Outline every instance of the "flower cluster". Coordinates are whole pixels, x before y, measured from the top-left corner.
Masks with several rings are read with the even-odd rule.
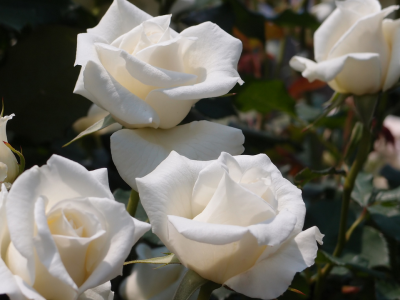
[[[79,164],[54,154],[44,166],[23,171],[23,155],[7,143],[6,124],[14,115],[0,118],[0,181],[0,294],[7,294],[11,300],[36,299],[113,299],[110,281],[122,273],[123,266],[128,256],[136,251],[138,263],[117,290],[124,299],[141,300],[172,299],[188,276],[195,276],[203,285],[212,284],[257,299],[275,299],[288,290],[295,275],[313,265],[324,236],[316,226],[304,229],[306,209],[301,190],[284,177],[266,154],[243,155],[244,134],[239,129],[204,120],[188,123],[186,118],[194,104],[204,98],[217,98],[226,95],[238,84],[244,84],[237,70],[243,43],[209,21],[177,32],[170,27],[171,15],[152,17],[126,0],[115,0],[97,26],[78,35],[76,62],[81,68],[74,92],[94,102],[87,115],[75,123],[74,128],[77,132],[102,134],[112,132],[110,145],[113,162],[122,178],[132,189],[130,202],[136,194],[148,217],[147,223],[135,219],[131,202],[126,206],[115,200],[110,188],[106,169],[89,171]],[[310,81],[319,80],[325,82],[342,97],[342,103],[333,96],[331,113],[348,99],[359,113],[360,121],[349,136],[344,152],[351,151],[352,167],[339,170],[348,158],[347,154],[332,168],[318,173],[308,170],[309,180],[315,179],[314,175],[346,175],[345,183],[339,188],[343,195],[342,213],[338,243],[332,256],[340,256],[355,227],[360,224],[371,205],[364,196],[353,192],[358,173],[363,170],[377,175],[385,164],[399,170],[399,118],[394,116],[385,117],[376,113],[378,95],[393,88],[400,79],[400,21],[386,18],[399,7],[391,6],[383,9],[377,0],[346,0],[328,4],[333,10],[314,34],[315,61],[299,56],[292,57],[290,65]],[[346,221],[351,196],[365,202],[360,219],[347,232]],[[337,261],[328,254],[321,253],[321,259],[326,266],[314,277],[309,276],[309,281],[320,280],[315,289],[320,287]],[[135,244],[151,229],[163,245],[156,248],[144,243]],[[203,291],[193,290],[185,299],[196,299]],[[156,269],[145,263],[158,263],[174,265]],[[381,123],[371,121],[374,116],[381,119]],[[369,96],[369,103],[360,103]],[[349,117],[348,124],[357,123]],[[18,164],[15,153],[22,159]],[[386,129],[393,133],[385,136]]]

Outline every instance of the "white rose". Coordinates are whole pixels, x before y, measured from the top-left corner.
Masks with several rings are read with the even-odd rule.
[[[83,131],[102,119],[104,119],[109,113],[98,106],[94,104],[92,104],[88,111],[87,116],[81,118],[76,121],[73,125],[73,129],[77,132],[79,133]],[[104,134],[111,133],[116,131],[122,129],[121,125],[117,123],[115,123],[99,131],[98,131],[94,133],[100,135]]]
[[[83,166],[54,154],[42,168],[36,166],[25,172],[15,181],[8,195],[2,188],[1,194],[0,221],[0,244],[1,248],[0,265],[0,291],[8,294],[11,299],[76,299],[84,292],[83,299],[95,299],[99,293],[108,297],[107,289],[100,293],[98,289],[86,292],[89,289],[98,287],[122,273],[123,264],[133,245],[149,228],[149,224],[141,222],[129,216],[123,204],[116,202],[108,186],[107,169],[101,169],[89,172]]]
[[[15,156],[12,152],[3,142],[8,142],[7,138],[6,129],[7,122],[14,117],[14,114],[10,115],[11,116],[0,117],[0,176],[0,182],[13,183],[16,178],[19,174],[19,166],[17,160]]]
[[[266,155],[232,157],[226,153],[222,153],[218,160],[205,162],[190,160],[173,152],[151,174],[137,180],[141,200],[151,222],[153,230],[159,237],[169,250],[176,254],[182,264],[205,278],[224,285],[238,292],[253,298],[270,299],[278,297],[287,289],[296,273],[313,264],[318,250],[316,240],[322,244],[322,236],[317,227],[302,231],[306,209],[301,196],[301,191],[284,178]]]
[[[305,58],[296,56],[290,61],[290,65],[310,81],[319,80],[325,81],[336,91],[342,93],[351,93],[356,95],[371,94],[387,90],[398,82],[400,75],[400,20],[384,19],[391,13],[396,10],[399,6],[391,6],[382,10],[378,0],[348,0],[346,1],[336,1],[337,7],[315,33],[314,38],[314,44],[315,62]]]
[[[183,265],[170,265],[159,268],[155,268],[154,265],[144,264],[136,264],[133,269],[131,275],[126,278],[120,286],[120,294],[123,299],[130,300],[161,300],[172,299],[181,281],[187,270]],[[152,249],[145,244],[139,244],[136,249],[138,260],[142,260],[162,256],[170,251],[165,247],[159,247]],[[188,300],[193,300],[197,299],[198,293],[197,291]]]
[[[144,176],[152,171],[173,149],[190,158],[208,160],[217,158],[221,151],[237,154],[242,153],[244,138],[240,130],[204,121],[176,127],[185,117],[193,105],[201,98],[216,97],[228,93],[238,82],[242,83],[236,68],[243,44],[214,24],[209,22],[186,29],[179,34],[169,27],[171,15],[162,16],[153,18],[125,0],[115,0],[105,15],[97,26],[78,36],[76,63],[82,67],[75,89],[75,93],[81,94],[112,115],[114,119],[127,128],[117,132],[112,136],[111,143],[112,156],[115,164],[123,179],[136,190],[135,178]],[[215,138],[216,132],[222,137],[217,144],[211,143]],[[191,138],[182,140],[182,134]],[[135,149],[129,149],[130,145],[134,145]]]

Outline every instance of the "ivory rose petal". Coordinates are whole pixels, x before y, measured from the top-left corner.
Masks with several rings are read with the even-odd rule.
[[[13,183],[19,174],[19,168],[17,160],[15,156],[12,152],[3,142],[8,142],[6,131],[6,126],[8,121],[12,119],[16,115],[12,114],[10,116],[0,117],[0,182]]]
[[[399,45],[398,22],[385,19],[389,14],[398,9],[398,6],[390,6],[382,10],[379,1],[375,0],[362,1],[358,0],[336,1],[337,8],[323,23],[314,34],[314,48],[316,63],[297,56],[293,57],[289,64],[311,82],[317,79],[327,82],[335,91],[342,93],[349,93],[357,95],[370,94],[388,90],[399,80],[400,74],[398,66],[398,50]]]
[[[305,207],[300,190],[284,178],[266,155],[248,156],[233,156],[223,152],[216,161],[193,161],[173,151],[155,170],[146,176],[136,180],[143,205],[149,217],[154,232],[161,240],[179,259],[184,266],[195,271],[202,277],[227,286],[247,296],[263,299],[278,298],[288,287],[295,274],[312,265],[318,249],[317,242],[322,243],[322,235],[316,227],[303,231]]]
[[[169,154],[173,150],[189,158],[199,160],[205,160],[216,159],[220,155],[221,151],[228,151],[233,155],[237,155],[242,153],[244,149],[242,145],[244,141],[244,137],[240,130],[210,122],[204,121],[200,121],[174,127],[176,128],[165,130],[147,128],[131,130],[125,129],[115,132],[111,137],[111,152],[113,160],[121,176],[133,189],[137,190],[136,179],[145,176],[157,167]]]
[[[1,253],[0,258],[0,276],[5,276],[9,282],[6,292],[11,299],[78,299],[108,300],[113,298],[109,281],[122,273],[123,264],[133,245],[151,226],[134,219],[126,211],[124,205],[116,202],[108,186],[107,171],[104,169],[89,171],[79,164],[55,155],[49,159],[48,164],[40,168],[36,166],[24,172],[14,183],[9,193],[1,191],[0,219],[2,223],[0,234]]]

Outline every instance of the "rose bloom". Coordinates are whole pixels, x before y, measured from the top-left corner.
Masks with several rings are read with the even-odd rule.
[[[195,271],[202,277],[227,286],[235,291],[254,298],[269,299],[275,298],[285,292],[296,273],[312,265],[318,250],[316,241],[322,243],[322,236],[316,226],[302,232],[306,208],[301,196],[301,191],[284,178],[266,155],[248,156],[233,156],[223,152],[216,161],[193,161],[173,152],[153,172],[137,181],[142,203],[150,219],[154,233],[159,237],[169,250],[175,254],[184,266]]]
[[[160,268],[155,268],[154,265],[148,264],[139,264],[134,265],[131,275],[129,276],[121,283],[119,291],[122,298],[128,300],[167,300],[172,299],[181,281],[187,270],[184,266],[176,264],[164,266]],[[140,244],[136,247],[137,259],[139,260],[150,259],[150,258],[163,256],[170,251],[165,247],[151,248],[145,244]],[[197,300],[198,292],[197,290],[188,300]]]
[[[83,166],[54,154],[42,168],[36,166],[25,172],[15,181],[8,195],[6,190],[2,188],[0,200],[0,244],[1,248],[0,263],[0,292],[6,294],[12,299],[67,299],[109,299],[112,295],[108,281],[122,274],[123,264],[134,243],[149,229],[150,225],[132,218],[126,211],[124,205],[115,201],[108,186],[107,169],[101,169],[89,172]]]
[[[15,156],[12,152],[3,142],[8,142],[7,138],[6,129],[7,122],[12,119],[16,115],[12,114],[10,116],[0,117],[0,183],[4,182],[8,184],[13,183],[16,178],[19,174],[19,168],[17,160]]]
[[[121,176],[132,188],[136,189],[135,178],[144,176],[150,172],[174,150],[190,158],[203,160],[216,159],[222,150],[236,155],[243,152],[244,137],[240,130],[204,121],[177,126],[185,117],[196,102],[203,98],[216,97],[226,94],[238,83],[243,83],[236,69],[242,48],[242,43],[224,31],[215,24],[208,22],[186,29],[179,34],[170,28],[171,15],[152,17],[125,0],[115,0],[105,15],[97,26],[78,36],[76,63],[82,67],[74,92],[80,94],[111,114],[113,118],[126,128],[113,134],[111,141],[111,148],[113,160]],[[212,143],[216,133],[223,137],[219,143]],[[182,134],[191,138],[182,140]]]
[[[335,10],[316,31],[314,37],[314,44],[315,62],[303,57],[296,56],[290,61],[290,65],[310,81],[319,80],[325,81],[336,91],[342,93],[351,93],[357,95],[377,93],[381,90],[386,91],[398,82],[400,75],[400,62],[398,58],[400,50],[400,20],[385,19],[389,14],[396,10],[399,6],[390,6],[382,10],[378,0],[348,0],[336,2],[337,6]]]

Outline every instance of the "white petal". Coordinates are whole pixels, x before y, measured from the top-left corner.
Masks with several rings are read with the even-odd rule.
[[[377,13],[366,16],[357,21],[336,43],[329,52],[328,59],[336,58],[345,55],[352,53],[378,53],[382,64],[386,68],[389,52],[388,46],[385,41],[382,29],[382,21],[386,16],[397,9],[397,6],[391,6]]]
[[[100,183],[104,186],[105,189],[109,189],[108,172],[107,168],[101,168],[103,169],[98,169],[91,171],[90,170],[90,174],[96,178],[99,182]],[[113,199],[112,197],[111,199]]]
[[[267,257],[263,260],[256,263],[251,269],[228,280],[224,284],[236,291],[252,298],[269,299],[273,299],[278,297],[286,291],[290,284],[295,274],[314,264],[318,249],[316,241],[321,241],[322,237],[317,227],[313,227],[300,233],[295,238],[291,239],[274,252],[274,255]],[[269,252],[270,247],[264,251]]]
[[[302,72],[302,75],[310,81],[319,80],[327,82],[337,91],[343,93],[352,93],[358,95],[374,93],[380,90],[382,77],[381,70],[381,62],[378,54],[374,53],[353,53],[347,55],[317,63],[314,62],[305,58],[296,56],[291,59],[290,63],[291,67],[298,71]]]
[[[118,37],[123,34],[127,32],[133,28],[139,25],[143,22],[151,18],[151,16],[146,13],[127,1],[125,0],[115,0],[110,7],[97,26],[91,29],[88,29],[88,33],[100,36],[110,43]]]
[[[193,220],[181,217],[180,216],[168,215],[168,219],[170,223],[169,227],[173,226],[176,230],[178,232],[186,238],[194,241],[207,244],[218,245],[224,245],[239,241],[250,231],[245,227],[233,225],[217,224],[207,223],[200,221]],[[168,240],[168,244],[172,243]],[[177,249],[180,245],[176,245]]]
[[[88,91],[85,89],[84,80],[84,72],[85,68],[83,67],[82,67],[79,74],[73,93],[79,94],[80,95],[88,99],[99,106],[101,106],[96,99],[96,97]]]
[[[192,83],[197,79],[197,75],[182,73],[156,67],[152,65],[148,64],[126,52],[126,51],[103,44],[97,44],[96,46],[102,59],[103,65],[111,74],[118,73],[111,68],[117,69],[118,67],[127,71],[130,75],[146,85],[150,86],[166,88]],[[115,76],[113,77],[117,79],[119,79]],[[118,66],[119,63],[122,66]]]
[[[269,189],[271,189],[278,203],[276,208],[274,207],[273,203],[269,203],[269,204],[280,212],[286,210],[296,217],[296,223],[295,227],[297,232],[301,231],[303,227],[306,210],[304,202],[302,198],[302,191],[299,189],[286,179],[282,175],[278,168],[273,164],[268,156],[264,154],[260,154],[255,156],[242,155],[234,157],[240,166],[243,172],[243,176],[241,180],[242,183],[250,182],[256,178],[265,178],[264,184],[269,184]]]
[[[87,91],[95,97],[94,103],[100,106],[111,113],[115,119],[119,121],[123,125],[140,127],[141,126],[148,126],[157,127],[159,123],[159,119],[156,113],[149,105],[126,89],[111,76],[104,68],[104,67],[92,61],[89,61],[84,71],[84,86]]]
[[[170,250],[175,253],[183,265],[196,272],[204,278],[208,279],[221,284],[230,278],[239,274],[247,270],[253,266],[258,258],[263,252],[266,246],[259,246],[255,237],[244,227],[228,225],[210,224],[186,219],[175,216],[169,216],[169,220],[175,223],[168,223],[168,239],[163,241]],[[192,233],[191,237],[202,240],[202,243],[196,240],[188,239],[184,235]],[[214,240],[216,244],[210,244],[203,242]],[[177,228],[183,232],[183,234],[179,233]],[[237,260],[241,263],[231,263]],[[220,244],[223,242],[227,242],[227,244]],[[179,223],[175,222],[179,219]]]
[[[137,240],[150,228],[150,224],[141,224],[136,231],[136,225],[138,221],[133,222],[131,217],[126,211],[124,205],[107,199],[89,198],[90,201],[94,207],[104,214],[104,217],[107,221],[107,240],[103,239],[102,250],[98,255],[98,263],[94,265],[92,272],[83,285],[79,287],[79,293],[86,291],[88,289],[93,288],[122,274],[123,263],[130,252],[132,247]]]
[[[398,56],[400,49],[400,20],[393,21],[391,20],[384,20],[383,24],[383,28],[384,32],[388,35],[388,39],[391,50],[391,56],[389,66],[384,85],[383,92],[389,89],[398,82],[400,75],[400,60]]]
[[[7,176],[8,167],[7,166],[5,163],[0,162],[0,182],[4,182],[4,181]]]
[[[67,198],[86,197],[90,196],[113,199],[111,191],[107,189],[93,176],[84,167],[77,163],[56,155],[54,155],[48,160],[47,165],[40,168],[34,167],[24,172],[13,185],[13,187],[8,195],[8,199],[6,207],[11,238],[16,248],[28,261],[28,269],[30,273],[30,277],[33,281],[34,275],[34,255],[33,251],[34,209],[35,202],[31,199],[36,199],[40,196],[46,197],[49,201],[48,206],[50,208],[56,203]]]
[[[286,240],[292,232],[296,223],[296,219],[294,215],[285,210],[270,220],[246,227],[240,226],[211,223],[207,223],[200,221],[192,220],[176,216],[169,215],[168,219],[171,225],[181,234],[186,238],[190,240],[202,243],[216,245],[224,245],[239,241],[244,238],[246,234],[250,233],[256,238],[259,246],[267,245],[272,246],[278,245]]]
[[[153,232],[159,236],[162,241],[168,241],[168,222],[167,215],[177,215],[188,218],[192,218],[191,205],[190,200],[193,187],[197,178],[198,174],[203,167],[209,164],[209,162],[199,161],[192,161],[184,157],[173,151],[156,169],[145,177],[137,179],[138,188],[142,203],[149,217],[152,227]]]
[[[3,260],[6,258],[0,256],[0,292],[7,294],[13,300],[25,300],[21,292],[15,279],[15,275],[11,272],[9,268]],[[0,227],[0,253],[5,253],[9,245],[9,241],[8,230],[6,220],[6,214],[5,203],[8,192],[3,183],[2,185],[0,195],[0,220],[2,223]]]
[[[225,173],[229,173],[229,176],[236,182],[240,182],[243,174],[241,168],[235,159],[228,153],[222,152],[218,159],[206,167],[200,172],[197,180],[193,189],[192,200],[192,205],[193,215],[196,216],[202,212],[213,196],[222,178]]]
[[[212,198],[203,211],[192,220],[196,221],[215,224],[221,224],[241,226],[244,227],[263,222],[274,218],[276,214],[272,207],[260,197],[247,190],[231,179],[229,175],[225,173],[220,181],[218,186]]]
[[[200,99],[220,96],[229,92],[238,82],[243,83],[237,71],[237,66],[242,48],[241,42],[228,34],[216,25],[209,22],[205,22],[200,25],[191,27],[183,31],[180,36],[188,39],[193,38],[197,39],[191,45],[182,50],[178,49],[174,50],[172,47],[179,43],[171,44],[171,52],[167,57],[174,57],[174,63],[169,59],[164,59],[165,52],[165,48],[158,47],[160,54],[156,56],[152,55],[151,65],[161,64],[157,66],[168,69],[172,67],[176,68],[180,64],[183,72],[197,75],[198,79],[196,84],[188,86],[180,86],[175,88],[154,90],[147,96],[146,100],[160,115],[161,121],[160,128],[170,128],[178,124],[188,112],[191,106]],[[181,63],[171,54],[181,50],[183,55],[179,56]],[[145,51],[153,53],[157,48],[151,49],[147,48]],[[155,62],[153,57],[157,57],[160,60]],[[179,113],[179,117],[175,115]]]
[[[200,121],[175,127],[169,130],[151,129],[150,128],[131,130],[126,129],[118,131],[111,136],[111,149],[113,160],[121,176],[133,189],[137,190],[135,179],[145,176],[156,168],[170,153],[173,150],[186,157],[195,160],[208,160],[217,159],[223,150],[234,155],[242,154],[243,148],[244,136],[240,130],[210,122],[204,121]]]
[[[379,1],[373,0],[363,1],[351,0],[341,2],[337,2],[338,7],[322,24],[315,33],[314,38],[314,42],[315,58],[317,62],[321,62],[327,59],[329,53],[332,48],[343,35],[361,18],[370,14],[378,13],[381,9]]]
[[[197,76],[180,72],[176,72],[156,67],[141,60],[131,55],[125,51],[105,44],[96,44],[96,46],[102,65],[112,77],[115,80],[134,95],[144,100],[151,91],[160,88],[169,88],[179,86],[192,84],[196,82]],[[160,116],[162,116],[164,112],[155,111]],[[163,59],[169,61],[168,56]]]
[[[189,47],[184,55],[183,59],[186,66],[189,70],[185,72],[198,75],[201,74],[205,77],[205,81],[208,81],[208,76],[215,72],[221,72],[222,75],[225,70],[225,76],[235,78],[237,82],[241,81],[237,71],[237,66],[242,50],[242,43],[237,39],[227,33],[218,26],[210,22],[206,22],[199,25],[190,27],[181,32],[181,37],[194,37],[198,40]]]
[[[10,298],[12,300],[25,300],[25,298],[22,293],[15,279],[15,277],[8,268],[4,262],[0,257],[0,290],[2,294],[7,294]]]
[[[76,291],[77,290],[77,286],[68,273],[61,259],[60,254],[54,241],[48,226],[47,222],[47,218],[45,212],[45,202],[43,198],[39,197],[36,202],[34,212],[35,216],[35,220],[37,231],[37,236],[34,237],[34,242],[36,251],[39,258],[44,267],[45,267],[52,276],[58,279],[66,285],[70,286],[70,288]]]
[[[16,157],[8,147],[4,145],[3,141],[8,143],[6,131],[7,122],[12,119],[16,115],[12,114],[9,116],[1,117],[0,120],[0,162],[1,162],[7,165],[7,177],[5,178],[5,182],[13,183],[19,173],[19,168]]]
[[[135,234],[132,238],[133,242],[133,244],[137,244],[136,243],[145,233],[151,229],[151,225],[148,223],[137,220],[136,218],[132,218],[135,228]]]
[[[77,49],[76,56],[75,65],[81,65],[83,69],[84,68],[87,62],[90,60],[98,62],[99,60],[95,47],[95,43],[107,43],[107,41],[103,38],[97,35],[95,35],[88,33],[82,33],[77,35]]]
[[[200,171],[199,175],[193,188],[192,199],[192,212],[193,216],[196,216],[202,212],[209,202],[213,196],[220,182],[226,171],[218,160],[213,162]]]
[[[111,290],[111,284],[108,280],[108,282],[94,288],[90,289],[87,290],[78,297],[78,300],[110,300],[114,299],[114,294]]]
[[[89,199],[78,199],[61,201],[50,210],[47,215],[47,222],[63,263],[67,271],[78,287],[84,282],[97,263],[102,258],[99,254],[106,243],[107,220],[90,201]]]
[[[23,294],[26,298],[22,298],[25,300],[27,297],[27,299],[38,300],[47,300],[43,297],[36,291],[23,280],[20,277],[16,276],[15,275],[15,280],[18,285],[19,288]],[[13,300],[15,299],[10,296],[12,295],[9,295],[11,300]]]

